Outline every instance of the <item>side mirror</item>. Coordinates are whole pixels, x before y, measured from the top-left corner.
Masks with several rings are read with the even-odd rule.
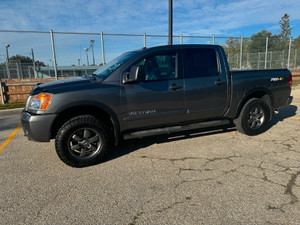
[[[143,70],[141,66],[132,66],[130,70],[130,72],[128,72],[124,73],[123,78],[123,83],[131,83],[136,82],[139,78],[139,74],[141,74],[142,70]]]

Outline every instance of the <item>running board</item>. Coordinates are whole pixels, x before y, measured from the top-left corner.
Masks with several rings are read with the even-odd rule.
[[[125,140],[144,137],[157,135],[162,134],[167,134],[175,132],[185,131],[190,130],[204,128],[218,126],[226,125],[230,124],[230,121],[228,120],[217,120],[213,121],[209,121],[197,123],[189,124],[188,125],[172,126],[163,128],[159,128],[141,131],[131,132],[133,133],[128,133],[123,135],[124,140]]]

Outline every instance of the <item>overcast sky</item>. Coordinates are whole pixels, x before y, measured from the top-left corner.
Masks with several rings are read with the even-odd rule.
[[[53,0],[0,0],[0,30],[16,30],[47,31],[52,30],[62,32],[84,32],[101,33],[99,32],[118,34],[168,34],[168,0]],[[174,10],[173,14],[174,20],[174,35],[181,35],[216,36],[223,37],[236,36],[249,37],[253,34],[265,29],[275,34],[280,34],[279,20],[287,12],[290,16],[290,24],[292,28],[292,36],[296,39],[300,34],[300,0],[177,0],[173,0]],[[0,57],[4,55],[2,46],[6,43],[11,43],[10,54],[29,54],[31,48],[35,49],[40,59],[48,61],[51,57],[51,52],[45,57],[42,52],[43,40],[46,47],[51,50],[51,46],[48,33],[43,39],[35,39],[39,35],[24,35],[13,33],[6,33],[0,32]],[[78,54],[68,64],[77,64],[77,59],[85,54],[83,48],[88,47],[90,39],[95,39],[96,54],[101,58],[99,37],[87,37],[85,42],[81,41],[60,36],[56,38],[58,57],[66,59],[64,53],[75,47]],[[127,42],[121,46],[126,46],[125,51],[136,47]],[[117,44],[106,40],[106,49]],[[106,54],[117,55],[111,50],[106,50]],[[143,47],[143,41],[140,37],[138,47]],[[156,45],[147,40],[150,45]]]

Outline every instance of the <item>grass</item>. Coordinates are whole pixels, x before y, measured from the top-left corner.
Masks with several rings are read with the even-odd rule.
[[[298,81],[293,81],[293,86],[295,86],[300,85],[300,79],[299,81],[297,80]]]
[[[16,102],[18,103],[12,103],[0,104],[0,110],[11,109],[20,108],[24,108],[26,103],[20,103]]]

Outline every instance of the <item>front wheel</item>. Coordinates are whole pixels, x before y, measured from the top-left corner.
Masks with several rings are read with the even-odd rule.
[[[81,167],[93,165],[103,160],[107,152],[112,148],[113,144],[112,139],[110,134],[109,136],[109,130],[106,125],[94,117],[89,115],[83,115],[71,119],[64,124],[57,134],[55,142],[56,151],[61,160],[68,165],[74,167]]]
[[[238,131],[245,134],[252,136],[260,134],[267,130],[267,124],[270,120],[271,117],[270,112],[270,108],[269,104],[264,101],[265,100],[253,98],[248,101],[244,106],[238,118],[235,119],[234,122]]]

